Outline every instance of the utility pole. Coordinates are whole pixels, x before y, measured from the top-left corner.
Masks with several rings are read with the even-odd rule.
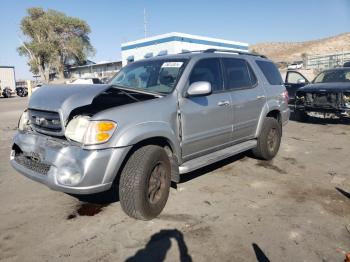
[[[146,38],[148,33],[147,30],[147,19],[146,12],[146,8],[144,8],[144,37]]]

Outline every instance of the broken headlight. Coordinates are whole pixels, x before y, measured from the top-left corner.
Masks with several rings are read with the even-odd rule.
[[[115,130],[117,126],[113,121],[90,121],[90,118],[86,116],[79,116],[72,119],[68,124],[65,133],[65,135],[67,138],[77,142],[82,143],[85,145],[91,145],[104,143],[108,141],[112,135]]]
[[[350,107],[350,94],[343,94],[343,100],[345,104],[346,107]]]
[[[21,131],[25,131],[29,129],[30,128],[30,124],[29,115],[27,110],[25,110],[22,114],[19,120],[18,125],[18,130]]]

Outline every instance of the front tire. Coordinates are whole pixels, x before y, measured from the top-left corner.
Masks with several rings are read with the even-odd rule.
[[[169,158],[166,152],[162,147],[154,145],[147,145],[136,150],[127,161],[122,171],[119,184],[119,191],[120,201],[122,208],[126,214],[137,219],[146,220],[152,219],[159,215],[163,209],[167,201],[169,195],[171,180],[171,166]]]
[[[270,160],[275,157],[279,149],[282,135],[282,129],[281,125],[277,120],[277,119],[270,117],[266,117],[262,127],[262,129],[257,142],[257,147],[253,149],[253,154],[258,158],[265,160]]]
[[[296,109],[294,110],[295,118],[296,120],[300,122],[305,122],[307,121],[309,116],[305,111]]]
[[[7,98],[11,97],[11,92],[8,88],[5,88],[4,92],[3,90],[3,95],[6,99]]]

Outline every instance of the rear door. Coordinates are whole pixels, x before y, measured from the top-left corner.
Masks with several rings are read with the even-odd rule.
[[[206,81],[211,83],[212,93],[206,96],[190,97],[180,98],[179,105],[181,114],[182,134],[182,153],[184,161],[216,150],[230,142],[231,138],[233,117],[229,92],[224,92],[221,65],[219,58],[206,58],[198,61],[194,66],[190,75],[188,85],[200,81]]]
[[[244,59],[238,58],[222,58],[223,68],[224,66],[225,86],[225,90],[229,92],[231,98],[232,104],[233,126],[232,141],[237,142],[249,139],[254,137],[261,111],[266,101],[265,91],[259,83],[256,76],[248,62]]]

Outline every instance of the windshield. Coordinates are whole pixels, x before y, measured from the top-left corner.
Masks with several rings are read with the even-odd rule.
[[[342,82],[350,82],[350,67],[349,69],[335,70],[325,71],[321,73],[314,79],[313,83],[323,83]]]
[[[137,89],[144,91],[154,92],[167,94],[171,93],[183,71],[187,60],[183,59],[159,59],[155,60],[137,62],[133,63],[121,69],[119,73],[109,82],[110,84],[128,88]]]

